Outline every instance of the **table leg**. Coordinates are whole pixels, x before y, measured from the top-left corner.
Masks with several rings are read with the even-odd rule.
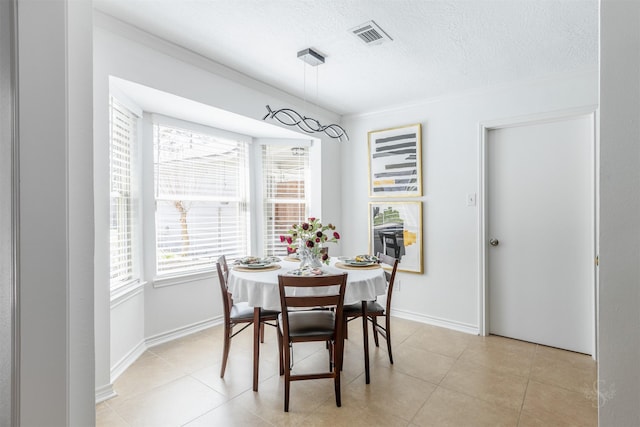
[[[253,344],[254,348],[253,355],[253,391],[258,391],[259,362],[260,338],[260,307],[254,307],[254,318],[253,322],[254,336]]]
[[[364,354],[365,366],[365,379],[366,385],[370,383],[369,355],[368,332],[367,307],[367,301],[362,301],[362,309],[363,331]]]

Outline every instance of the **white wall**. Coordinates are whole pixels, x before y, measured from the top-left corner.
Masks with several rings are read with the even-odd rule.
[[[220,317],[222,313],[216,276],[201,277],[196,280],[178,284],[154,283],[152,277],[146,277],[143,292],[136,291],[112,308],[108,279],[109,259],[108,229],[109,196],[108,189],[109,171],[108,110],[109,76],[116,77],[259,120],[265,115],[265,105],[300,108],[305,102],[170,44],[159,40],[96,12],[94,34],[94,174],[96,263],[95,267],[96,341],[96,383],[100,394],[108,397],[112,370],[130,356],[134,356],[141,343],[153,344],[172,337],[181,331],[197,328]],[[311,161],[322,165],[322,186],[333,190],[322,194],[322,210],[313,214],[331,219],[340,228],[340,174],[339,143],[326,137],[321,141],[322,155]],[[315,115],[321,122],[336,123],[339,119],[336,115],[319,109]],[[143,225],[145,233],[153,233],[153,225],[148,221]],[[151,272],[154,261],[145,256],[146,270]]]
[[[599,426],[640,426],[640,294],[640,157],[640,3],[635,1],[603,0],[601,4],[600,77],[600,228],[598,379],[600,397]]]
[[[92,124],[91,49],[92,27],[91,3],[87,1],[49,1],[19,0],[18,4],[19,120],[19,138],[20,210],[19,221],[20,353],[20,426],[86,426],[95,423],[94,391],[93,316],[93,229],[91,135]]]
[[[342,178],[350,184],[342,187],[342,200],[344,247],[346,253],[368,252],[368,202],[381,200],[368,198],[367,132],[416,123],[422,123],[423,197],[417,199],[423,201],[424,274],[399,273],[400,286],[394,291],[394,314],[474,333],[478,332],[479,294],[480,290],[478,246],[479,232],[478,208],[466,206],[466,194],[479,192],[479,123],[487,121],[594,105],[597,103],[597,70],[582,73],[545,80],[506,85],[469,93],[449,96],[404,108],[344,118],[343,125],[351,134],[352,140],[342,146],[343,167]]]

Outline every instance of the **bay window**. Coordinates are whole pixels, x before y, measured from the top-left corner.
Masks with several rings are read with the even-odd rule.
[[[224,254],[231,260],[248,255],[286,255],[287,251],[279,237],[295,223],[300,223],[308,217],[310,202],[310,154],[311,144],[309,140],[261,139],[150,113],[139,135],[138,127],[143,111],[134,112],[112,95],[110,102],[110,269],[112,289],[142,280],[137,254],[145,254],[145,276],[173,283],[175,277],[213,271],[218,257]],[[138,168],[138,150],[146,168]],[[138,206],[139,200],[144,201],[144,206]]]

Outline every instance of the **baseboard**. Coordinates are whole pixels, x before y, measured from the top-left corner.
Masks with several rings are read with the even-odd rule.
[[[97,404],[117,396],[117,394],[113,388],[113,383],[109,383],[109,384],[96,388],[95,393],[95,403]]]
[[[145,343],[148,349],[149,348],[184,337],[208,328],[222,324],[223,320],[223,316],[218,316],[213,318],[209,319],[159,334],[145,339]]]
[[[222,316],[218,316],[213,318],[150,337],[140,342],[111,368],[110,377],[111,375],[111,383],[96,389],[96,404],[117,396],[117,394],[113,388],[113,384],[120,375],[129,367],[149,348],[180,338],[184,337],[208,328],[222,324],[223,320]]]
[[[145,341],[141,341],[111,368],[110,374],[112,383],[130,366],[146,351],[147,347]]]
[[[395,310],[391,309],[391,315],[396,317],[414,321],[435,326],[442,327],[474,335],[479,335],[479,329],[477,325],[468,324],[435,317],[413,312],[402,310]]]

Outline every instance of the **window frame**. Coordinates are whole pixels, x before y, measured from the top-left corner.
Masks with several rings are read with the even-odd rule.
[[[108,221],[109,235],[108,239],[109,245],[109,286],[111,294],[118,294],[127,289],[138,286],[143,280],[143,274],[141,250],[143,244],[141,229],[142,208],[141,193],[142,163],[142,122],[143,112],[141,108],[127,96],[116,88],[111,86],[109,96],[109,171],[109,210]],[[112,99],[134,116],[134,138],[130,151],[133,156],[130,162],[130,216],[131,278],[114,283],[111,278],[111,235],[112,213],[111,209],[112,201],[111,195],[112,177],[112,166],[111,162],[112,150],[112,123],[111,119],[112,109]]]
[[[215,261],[200,268],[187,269],[182,271],[169,271],[160,274],[158,259],[158,240],[156,218],[158,203],[156,188],[155,165],[154,155],[155,139],[155,125],[177,128],[214,137],[233,140],[246,145],[246,154],[245,159],[246,167],[244,201],[238,202],[245,207],[243,215],[246,215],[245,232],[247,236],[251,236],[251,212],[250,208],[252,197],[251,185],[252,139],[248,136],[208,126],[158,114],[151,114],[149,118],[150,126],[148,126],[150,146],[146,154],[150,159],[147,163],[150,169],[149,176],[150,184],[146,187],[151,194],[152,212],[147,218],[153,223],[147,240],[153,248],[153,258],[148,260],[147,266],[153,271],[154,282],[161,286],[195,280],[204,275],[211,275],[215,270]],[[247,251],[252,252],[250,239],[247,244]]]
[[[312,163],[313,141],[309,139],[291,139],[269,138],[256,139],[256,149],[257,153],[254,157],[257,167],[253,168],[256,172],[256,177],[254,181],[257,183],[256,199],[260,199],[260,203],[256,203],[256,211],[259,222],[257,225],[260,229],[256,231],[257,242],[255,247],[259,249],[259,256],[269,255],[273,254],[264,253],[268,246],[267,241],[266,218],[268,213],[265,211],[267,200],[267,189],[265,185],[264,175],[265,161],[262,154],[264,146],[303,147],[307,152],[307,169],[304,176],[305,184],[305,212],[299,219],[300,222],[310,216],[313,204],[312,201]],[[283,242],[282,247],[284,249],[286,245]]]

